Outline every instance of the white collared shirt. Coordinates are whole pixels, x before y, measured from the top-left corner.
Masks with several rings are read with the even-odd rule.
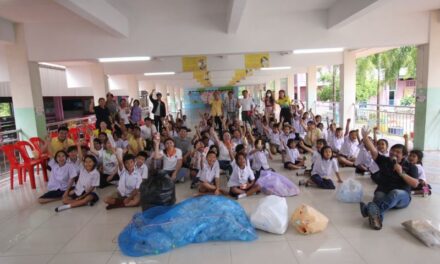
[[[218,161],[214,161],[216,162],[211,166],[206,162],[205,161],[203,169],[198,172],[197,177],[203,182],[211,183],[216,179],[220,177],[220,168],[219,163]]]
[[[341,154],[346,156],[349,157],[356,157],[358,153],[359,149],[357,140],[352,141],[349,136],[346,136],[343,143],[341,148],[340,151]]]
[[[287,148],[286,152],[287,152],[286,158],[286,162],[290,162],[294,164],[299,159],[300,155],[300,154],[297,148]]]
[[[267,150],[263,150],[265,151],[258,151],[252,154],[252,155],[251,159],[253,160],[252,167],[253,170],[260,170],[262,167],[264,170],[268,170],[270,168],[267,157],[268,157],[269,153]]]
[[[328,160],[322,159],[324,158],[318,158],[313,166],[312,175],[318,174],[320,177],[325,178],[329,178],[333,177],[336,172],[339,172],[339,169],[336,158],[332,158]]]
[[[51,159],[48,164],[51,168],[51,173],[49,179],[48,185],[47,187],[48,191],[52,191],[57,190],[65,191],[66,190],[68,186],[69,180],[77,176],[77,174],[75,168],[71,162],[66,161],[64,165],[63,166],[59,166],[57,162],[56,163],[54,159]]]
[[[75,186],[75,194],[78,196],[82,195],[85,192],[90,189],[90,188],[99,186],[100,182],[100,176],[99,172],[95,169],[89,172],[83,167],[81,169],[79,178]]]
[[[130,173],[125,169],[119,172],[120,179],[119,180],[117,189],[122,197],[126,197],[130,195],[135,189],[139,189],[140,185],[142,181],[142,178],[137,169],[135,168],[132,173]]]
[[[142,179],[147,179],[148,177],[148,167],[144,162],[139,168],[136,164],[135,167],[135,169],[141,176]]]
[[[250,167],[251,166],[247,165],[242,170],[236,163],[233,167],[233,171],[228,182],[227,186],[230,187],[234,187],[239,186],[242,184],[246,184],[250,181],[253,181],[255,178],[254,173]]]

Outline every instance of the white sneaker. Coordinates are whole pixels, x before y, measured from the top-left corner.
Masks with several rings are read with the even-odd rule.
[[[238,194],[237,199],[245,198],[247,196],[246,193],[244,193],[239,195]]]

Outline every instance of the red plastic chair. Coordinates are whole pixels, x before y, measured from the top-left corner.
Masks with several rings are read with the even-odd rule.
[[[11,191],[14,187],[14,170],[18,170],[18,180],[20,185],[24,184],[23,183],[22,171],[24,168],[24,163],[20,163],[17,159],[15,155],[15,147],[12,145],[2,145],[4,146],[0,146],[0,150],[3,151],[4,154],[8,160],[10,169],[10,185]]]
[[[48,179],[47,172],[47,166],[46,161],[38,158],[33,158],[29,157],[26,147],[29,147],[33,152],[34,148],[29,142],[25,141],[19,141],[14,144],[14,145],[18,150],[21,156],[24,161],[24,168],[25,170],[23,176],[23,180],[25,180],[26,175],[26,171],[28,171],[32,189],[36,189],[34,170],[34,168],[41,164],[43,172],[44,179],[47,183]]]
[[[79,138],[80,130],[80,128],[76,127],[72,127],[74,128],[70,128],[68,133],[68,137],[72,139],[75,142],[77,142]]]
[[[43,153],[42,151],[42,147],[45,143],[46,142],[42,139],[38,137],[33,137],[29,139],[37,153],[39,158],[46,163],[50,158],[48,154],[49,153]],[[37,174],[39,174],[39,171],[40,167],[41,166],[37,165]]]

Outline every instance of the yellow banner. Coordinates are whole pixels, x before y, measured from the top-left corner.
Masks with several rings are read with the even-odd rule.
[[[269,62],[270,56],[269,58],[269,53],[259,53],[255,54],[245,54],[245,68],[248,69],[257,69],[265,67],[269,67],[270,63]]]
[[[206,71],[207,69],[207,57],[205,56],[192,56],[190,57],[182,57],[182,68],[183,72],[200,71]]]
[[[242,69],[238,70],[235,70],[235,72],[234,79],[239,80],[241,80],[245,78],[246,76],[246,70],[241,70]]]
[[[203,81],[210,80],[210,72],[208,71],[194,71],[193,74],[193,78],[198,81],[200,82]]]

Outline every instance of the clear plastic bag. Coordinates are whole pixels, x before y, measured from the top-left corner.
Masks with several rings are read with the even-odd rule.
[[[131,256],[140,256],[158,254],[166,252],[174,248],[181,247],[191,243],[200,243],[210,241],[229,241],[233,240],[250,241],[257,239],[257,235],[246,214],[242,207],[237,202],[221,196],[208,195],[189,199],[173,206],[158,206],[134,215],[132,220],[121,233],[118,238],[118,243],[121,250],[124,254]]]
[[[268,195],[274,195],[282,197],[286,197],[298,195],[300,191],[298,187],[286,177],[282,175],[272,171],[266,170],[268,171],[262,171],[260,177],[257,181],[257,184],[262,188],[262,192]]]
[[[271,195],[260,200],[259,204],[256,210],[252,213],[250,218],[252,223],[255,228],[272,233],[279,234],[283,234],[286,232],[288,225],[288,208],[287,203],[285,198]]]
[[[306,235],[316,233],[325,230],[328,224],[328,218],[324,215],[312,207],[307,205],[303,204],[295,210],[291,218],[291,223],[299,233]]]
[[[362,201],[363,195],[363,189],[362,184],[358,181],[352,178],[349,178],[341,184],[340,188],[337,191],[337,199],[340,201],[348,203],[358,203]]]
[[[434,226],[433,226],[431,222],[427,220],[409,220],[402,223],[406,230],[423,242],[426,246],[431,247],[440,247],[440,230]]]

